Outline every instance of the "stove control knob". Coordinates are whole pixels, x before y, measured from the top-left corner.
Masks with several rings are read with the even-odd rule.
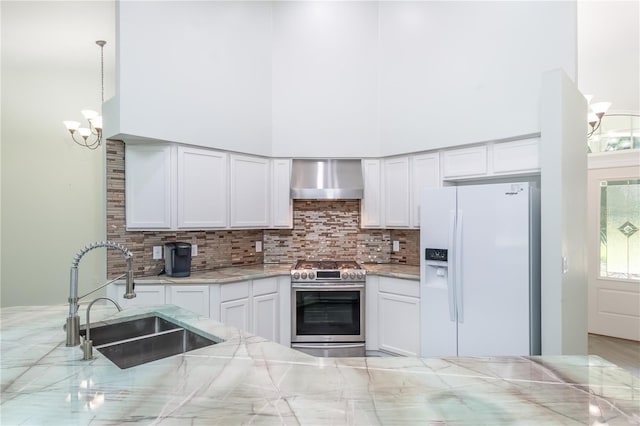
[[[364,277],[362,273],[360,272],[357,273],[357,278],[358,280],[362,280]]]
[[[297,280],[298,279],[300,278],[300,273],[296,272],[293,274],[293,278]]]
[[[351,279],[355,279],[355,274],[354,272],[350,272],[349,274],[349,278]]]
[[[348,278],[348,274],[347,272],[343,272],[342,275],[341,274],[343,280],[349,279]]]
[[[311,280],[315,279],[315,273],[311,272],[309,272],[308,276]]]
[[[307,279],[307,274],[306,272],[302,272],[301,277],[303,279]]]

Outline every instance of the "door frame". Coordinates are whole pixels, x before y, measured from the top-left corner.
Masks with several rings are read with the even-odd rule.
[[[588,203],[587,216],[588,236],[588,331],[592,333],[632,340],[640,341],[640,314],[635,318],[624,312],[604,311],[611,308],[611,303],[606,308],[598,298],[603,292],[616,293],[633,307],[628,311],[634,311],[635,301],[640,305],[640,282],[619,279],[603,278],[599,276],[600,260],[600,181],[614,179],[640,179],[640,153],[634,151],[626,153],[619,152],[599,154],[592,159],[592,155],[589,156],[589,166],[587,183],[588,187]]]

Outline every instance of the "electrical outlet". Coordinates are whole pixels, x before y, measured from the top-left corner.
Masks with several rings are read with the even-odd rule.
[[[256,252],[262,252],[262,241],[256,241],[255,244],[255,248]]]
[[[398,239],[397,241],[396,239],[394,242],[393,240],[393,244],[392,251],[394,252],[398,252],[400,248]]]
[[[158,260],[163,258],[163,246],[153,246],[153,258],[154,260]]]
[[[191,256],[194,257],[198,255],[198,248],[197,244],[192,244],[191,249]]]

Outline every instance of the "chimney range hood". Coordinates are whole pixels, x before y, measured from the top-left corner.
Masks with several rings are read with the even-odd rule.
[[[292,199],[363,199],[364,189],[361,163],[360,159],[292,159],[292,168],[290,194]]]

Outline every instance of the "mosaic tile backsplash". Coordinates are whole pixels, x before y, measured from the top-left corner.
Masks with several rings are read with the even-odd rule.
[[[356,260],[363,263],[394,263],[412,265],[419,265],[419,230],[359,229],[360,200],[294,200],[293,228],[284,230],[228,230],[206,231],[127,231],[125,221],[124,142],[108,140],[106,146],[107,159],[107,238],[125,245],[134,255],[134,274],[139,277],[159,274],[164,266],[164,260],[152,260],[153,247],[170,242],[180,241],[198,245],[198,256],[192,258],[192,271],[202,271],[228,266],[268,263],[280,263],[291,264],[300,259],[335,259]],[[126,269],[125,259],[118,253],[112,251],[107,254],[107,270],[110,277],[116,276]],[[400,241],[400,250],[392,254],[391,249],[393,240]],[[263,252],[255,253],[255,241],[263,241]]]

